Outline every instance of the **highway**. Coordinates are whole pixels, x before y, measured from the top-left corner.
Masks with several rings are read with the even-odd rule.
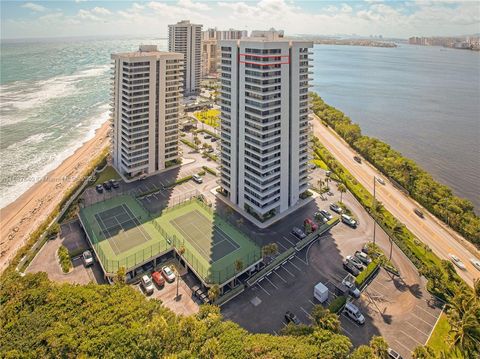
[[[376,199],[401,222],[420,240],[429,246],[434,253],[441,258],[450,260],[448,254],[453,254],[460,258],[466,267],[466,271],[456,267],[457,273],[472,287],[473,280],[480,277],[480,272],[470,262],[471,258],[480,258],[480,253],[473,245],[432,215],[406,194],[395,187],[377,170],[365,160],[360,165],[353,158],[357,153],[337,134],[331,128],[324,126],[316,115],[312,114],[312,122],[314,134],[320,141],[332,154],[369,192],[373,194],[374,176],[380,177],[385,180],[385,185],[376,184]],[[416,208],[420,208],[425,215],[423,219],[418,216],[412,211]]]

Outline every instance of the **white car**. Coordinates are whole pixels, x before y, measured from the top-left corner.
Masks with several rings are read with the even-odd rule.
[[[143,275],[141,278],[141,285],[147,295],[152,294],[154,291],[154,285],[152,281],[148,275]]]
[[[480,260],[474,258],[470,258],[470,261],[475,268],[480,271]]]
[[[170,283],[174,281],[176,277],[175,274],[169,266],[163,266],[161,270],[162,274],[164,277],[166,281]]]
[[[203,180],[201,176],[197,174],[194,174],[192,177],[192,178],[195,182],[200,184],[201,182],[202,184]]]
[[[453,254],[449,254],[449,256],[453,263],[459,268],[463,270],[467,269],[466,268],[464,264],[458,257]]]
[[[88,250],[87,250],[83,252],[82,257],[85,267],[88,267],[94,264],[93,256],[91,252]]]
[[[385,185],[385,181],[381,178],[380,177],[376,177],[377,182],[383,185]]]

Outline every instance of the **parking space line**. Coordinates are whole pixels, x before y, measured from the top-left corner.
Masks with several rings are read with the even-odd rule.
[[[285,268],[285,266],[287,262],[286,262],[280,267],[283,269],[293,277],[295,277],[295,275],[290,272],[290,271]]]
[[[148,201],[146,202],[149,202],[150,204],[151,201],[149,197],[150,196],[144,198]]]
[[[406,333],[402,330],[400,330],[400,332],[412,340],[420,345],[424,345],[424,343],[419,342],[419,341]]]
[[[277,275],[284,283],[287,283],[287,281],[281,276],[277,273],[277,271],[272,272]]]
[[[313,301],[309,299],[309,301],[312,305],[316,305]]]
[[[284,239],[293,246],[294,246],[294,243],[291,241],[285,236],[283,236]]]
[[[415,326],[409,322],[407,321],[406,323],[408,324],[423,335],[427,336],[428,338],[428,334],[424,333],[423,331],[419,329]]]
[[[308,263],[307,263],[299,257],[296,255],[294,256],[301,261],[301,262],[307,266],[308,266]]]
[[[346,333],[348,333],[346,334],[350,337],[353,337],[353,335],[342,326],[340,326],[342,330]]]
[[[314,318],[309,314],[311,313],[309,313],[301,306],[300,305],[300,309],[306,314],[308,318],[312,320]]]
[[[395,338],[394,340],[395,342],[404,348],[410,353],[412,350],[412,349],[407,347],[403,344],[397,340]]]
[[[392,289],[390,288],[389,288],[383,284],[378,281],[373,282],[378,285],[379,285],[385,289],[389,291]]]
[[[411,314],[417,318],[419,320],[423,322],[428,325],[430,326],[428,327],[433,327],[435,323],[433,323],[433,324],[426,321],[422,318],[418,316],[413,312],[409,313]]]
[[[271,296],[271,294],[257,282],[257,284],[267,295]]]
[[[269,281],[271,285],[277,289],[279,288],[266,276],[264,278]]]
[[[424,309],[417,305],[416,306],[416,307],[426,313],[430,316],[436,320],[438,318],[432,314]]]
[[[299,268],[290,260],[289,263],[293,265],[299,272],[301,272],[303,271]]]
[[[360,328],[359,324],[358,324],[346,314],[342,312],[342,315],[346,318],[352,323],[356,326]]]
[[[281,246],[284,250],[287,250],[287,246],[286,248],[281,242],[277,242],[277,244]]]

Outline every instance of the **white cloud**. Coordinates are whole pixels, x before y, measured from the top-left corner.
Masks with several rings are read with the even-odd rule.
[[[198,2],[194,2],[191,0],[178,0],[178,6],[188,9],[192,10],[203,11],[208,10],[211,8],[205,3]]]
[[[88,10],[80,9],[78,12],[77,17],[82,20],[98,21],[101,20],[99,17],[93,14]]]
[[[91,12],[100,15],[109,15],[112,13],[109,10],[103,7],[93,7],[95,8],[91,9]]]
[[[41,5],[35,3],[29,2],[24,4],[20,7],[28,9],[35,12],[43,12],[47,10],[47,8]]]

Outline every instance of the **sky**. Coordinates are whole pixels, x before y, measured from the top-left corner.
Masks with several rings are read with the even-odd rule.
[[[437,36],[462,35],[480,33],[480,1],[430,0],[419,0],[397,1],[365,0],[349,1],[287,0],[234,1],[226,0],[197,1],[193,0],[153,1],[90,1],[86,0],[56,1],[7,1],[1,0],[1,38],[17,38],[91,36],[140,35],[167,36],[167,25],[185,19],[201,24],[204,28],[260,30],[270,28],[283,29],[287,35],[324,35],[353,34],[362,36],[381,35],[388,37],[407,38],[411,36]]]

